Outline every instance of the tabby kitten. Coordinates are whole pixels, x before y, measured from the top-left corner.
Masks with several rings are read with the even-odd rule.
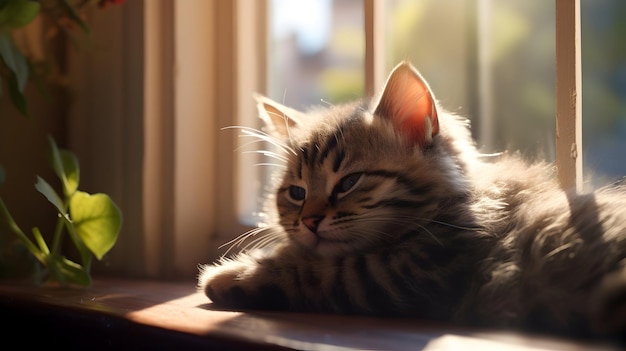
[[[270,132],[243,130],[277,145],[284,153],[273,155],[285,164],[267,209],[267,222],[246,236],[257,235],[257,247],[200,267],[199,288],[218,306],[240,309],[267,309],[412,317],[477,325],[514,327],[577,335],[618,335],[626,330],[626,188],[617,185],[582,195],[562,191],[554,180],[551,165],[542,163],[528,164],[515,155],[483,157],[476,151],[466,120],[441,109],[426,82],[408,62],[401,63],[391,72],[380,97],[301,113],[263,97],[257,97],[260,115]]]

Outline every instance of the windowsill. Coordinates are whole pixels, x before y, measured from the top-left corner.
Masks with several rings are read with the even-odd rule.
[[[3,342],[15,341],[25,346],[54,344],[67,349],[81,348],[88,349],[195,349],[215,347],[221,348],[336,350],[360,349],[465,350],[579,350],[588,348],[578,343],[495,332],[466,330],[410,320],[263,312],[237,312],[212,309],[210,302],[205,296],[195,291],[194,282],[182,283],[110,279],[98,279],[89,289],[67,288],[37,288],[0,282],[0,318],[3,322]],[[24,332],[29,333],[30,337],[23,336]]]

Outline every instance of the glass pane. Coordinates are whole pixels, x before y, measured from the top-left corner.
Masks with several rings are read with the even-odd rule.
[[[324,102],[336,103],[361,97],[364,90],[364,29],[363,0],[271,0],[269,4],[270,23],[268,65],[268,94],[270,98],[294,108],[303,110],[312,105],[318,105]]]
[[[420,0],[387,0],[387,63],[390,68],[402,59],[410,59],[428,80],[435,94],[445,108],[468,117],[472,120],[473,133],[484,151],[521,150],[526,156],[554,160],[555,146],[555,1],[483,0]],[[581,0],[583,88],[583,154],[585,179],[594,179],[586,184],[587,188],[609,183],[626,175],[626,58],[626,2],[619,0]]]
[[[555,47],[554,34],[555,14],[553,1],[483,0],[425,0],[419,1],[395,0],[387,2],[388,42],[388,63],[391,67],[400,60],[409,58],[428,81],[442,106],[449,111],[463,115],[472,120],[472,131],[483,151],[490,152],[512,149],[519,150],[529,155],[539,155],[554,159],[555,111]]]
[[[392,0],[386,2],[386,31],[385,43],[387,47],[386,58],[387,72],[402,60],[410,60],[428,82],[435,95],[444,107],[450,111],[467,115],[469,104],[469,91],[473,88],[468,80],[468,62],[475,62],[474,51],[469,47],[470,36],[468,31],[471,27],[469,13],[473,13],[468,5],[474,1],[460,0],[423,0],[419,1],[407,0]]]
[[[626,39],[626,3],[622,0],[582,0],[581,6],[583,93],[582,97],[583,115],[583,162],[586,170],[594,181],[586,186],[596,186],[609,183],[626,175]]]
[[[267,96],[280,103],[299,110],[305,110],[313,105],[334,104],[363,97],[364,88],[364,62],[365,42],[363,0],[268,0],[267,51]],[[261,184],[269,184],[275,167],[263,167],[243,176],[247,184],[254,182],[257,196],[246,198],[261,199],[267,189]],[[268,165],[276,162],[271,159],[263,159],[257,154],[248,154],[243,161]],[[254,203],[246,203],[244,213],[250,213],[250,206],[255,208],[254,212],[260,209],[261,203],[254,201]],[[248,224],[254,224],[257,219],[256,214],[241,219]],[[244,152],[260,145],[254,143],[241,148]],[[263,145],[262,148],[277,151],[273,145]],[[255,118],[255,122],[260,124],[259,120]]]

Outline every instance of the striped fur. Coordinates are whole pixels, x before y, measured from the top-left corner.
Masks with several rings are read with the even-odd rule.
[[[199,287],[214,303],[231,308],[267,309],[412,317],[491,326],[507,326],[569,334],[611,335],[626,331],[626,189],[620,184],[580,196],[561,191],[555,181],[549,164],[527,164],[515,155],[484,157],[475,150],[466,120],[439,109],[427,84],[407,62],[395,68],[378,99],[316,109],[304,114],[258,96],[259,111],[271,134],[243,128],[244,133],[275,144],[281,154],[267,153],[283,163],[266,210],[266,223],[238,239],[237,244],[254,236],[249,249],[200,267]],[[419,124],[406,133],[407,124]]]

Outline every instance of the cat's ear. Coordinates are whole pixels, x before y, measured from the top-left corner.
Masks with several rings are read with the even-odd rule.
[[[408,61],[397,65],[389,76],[379,100],[375,106],[374,114],[390,120],[398,131],[408,136],[412,142],[416,143],[423,147],[429,145],[439,130],[437,108],[434,96],[427,83]]]
[[[259,116],[264,122],[267,128],[269,128],[271,132],[276,134],[281,137],[285,138],[289,138],[289,129],[297,127],[300,122],[301,114],[300,112],[278,103],[266,97],[259,94],[255,94],[254,97],[257,103],[257,107]]]

